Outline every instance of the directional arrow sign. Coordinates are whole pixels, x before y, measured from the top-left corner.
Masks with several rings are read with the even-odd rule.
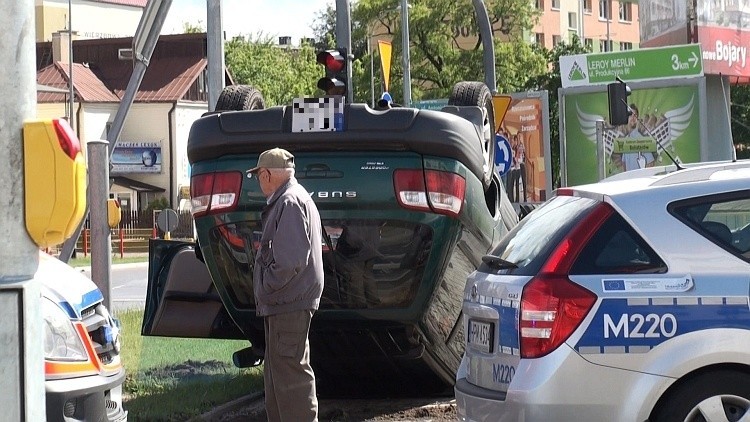
[[[687,60],[692,63],[692,67],[696,67],[697,66],[699,62],[699,58],[696,54],[695,52],[691,52],[691,57]]]
[[[605,53],[565,56],[560,57],[561,74],[563,87],[581,86],[595,84],[602,84],[614,82],[617,76],[626,81],[647,80],[703,76],[703,63],[699,44],[682,45]]]

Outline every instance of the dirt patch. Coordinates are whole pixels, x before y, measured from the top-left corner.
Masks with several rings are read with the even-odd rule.
[[[457,416],[454,398],[433,399],[419,398],[417,399],[376,400],[334,400],[328,399],[319,401],[319,421],[324,422],[363,421],[377,422],[394,421],[429,421],[440,422],[455,421]],[[267,420],[263,403],[262,396],[242,407],[210,419],[219,422],[237,422],[241,421],[254,422],[263,422]]]

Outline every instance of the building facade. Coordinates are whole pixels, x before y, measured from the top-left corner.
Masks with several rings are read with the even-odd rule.
[[[638,4],[630,1],[616,0],[534,0],[535,7],[542,12],[539,21],[528,36],[529,42],[534,42],[550,49],[560,42],[569,42],[572,36],[577,35],[583,44],[587,46],[593,52],[603,52],[627,50],[638,48],[640,39],[638,16]]]

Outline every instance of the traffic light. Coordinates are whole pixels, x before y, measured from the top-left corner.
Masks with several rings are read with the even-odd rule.
[[[627,104],[627,97],[631,94],[631,90],[626,83],[618,78],[618,81],[607,85],[609,112],[609,120],[610,124],[615,126],[627,124],[631,112]]]
[[[338,95],[345,96],[347,93],[347,74],[346,70],[347,62],[347,54],[346,49],[340,49],[336,50],[328,50],[319,52],[316,57],[316,61],[324,66],[326,71],[326,76],[318,80],[317,87],[326,93],[326,95]]]

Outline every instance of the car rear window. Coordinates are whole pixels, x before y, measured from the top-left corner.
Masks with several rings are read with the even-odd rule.
[[[593,274],[629,274],[664,273],[668,270],[666,264],[635,230],[617,213],[613,213],[601,226],[582,250],[569,273],[582,275]]]
[[[407,307],[414,300],[425,270],[427,261],[433,246],[433,230],[427,225],[396,220],[375,219],[369,220],[322,220],[329,239],[324,241],[323,252],[325,282],[320,308],[350,309]],[[252,273],[261,232],[260,221],[224,224],[211,230],[210,243],[212,255],[217,262],[217,270],[237,308],[251,308],[255,306]]]
[[[326,232],[330,238],[330,245],[324,245],[324,259],[325,285],[320,304],[321,308],[346,308],[350,309],[400,307],[406,307],[413,301],[422,278],[432,246],[433,233],[431,228],[425,225],[395,220],[324,220]]]
[[[499,270],[491,268],[486,264],[482,264],[478,270],[482,272],[525,275],[535,275],[547,259],[554,248],[572,228],[574,224],[590,212],[598,202],[592,199],[569,196],[557,196],[544,204],[526,217],[503,238],[491,254],[516,265],[517,268]]]

